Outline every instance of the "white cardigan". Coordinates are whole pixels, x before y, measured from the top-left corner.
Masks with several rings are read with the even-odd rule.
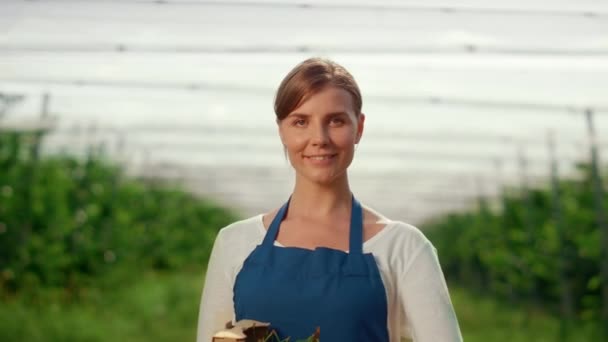
[[[438,259],[436,249],[417,227],[400,221],[393,221],[383,218],[386,225],[382,230],[363,243],[363,253],[373,253],[378,265],[386,291],[388,307],[387,320],[390,342],[399,342],[402,338],[409,338],[416,342],[453,342],[462,341],[462,337],[443,274]],[[236,222],[220,230],[215,241],[208,265],[200,307],[198,323],[197,342],[210,342],[213,334],[224,327],[225,323],[235,319],[233,303],[233,288],[235,279],[246,258],[258,244],[261,244],[266,232],[262,219],[263,215],[259,214],[250,218]],[[283,247],[279,242],[275,241],[275,246]]]

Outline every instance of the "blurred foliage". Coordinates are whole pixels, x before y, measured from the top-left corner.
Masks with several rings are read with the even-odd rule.
[[[561,323],[559,319],[546,311],[543,307],[531,308],[511,302],[480,294],[474,291],[456,286],[450,286],[449,291],[458,319],[464,342],[497,342],[501,341],[508,342],[553,342],[557,341],[578,342],[602,341],[598,327],[596,322],[569,322],[572,326],[576,326],[576,330],[566,336],[560,328]]]
[[[85,341],[95,342],[108,341],[127,341],[131,342],[148,341],[194,341],[196,337],[197,314],[203,280],[201,272],[187,270],[165,272],[142,272],[136,281],[123,282],[120,286],[102,287],[90,291],[76,302],[64,302],[54,299],[51,292],[34,304],[29,296],[18,295],[0,304],[0,341],[56,342]],[[450,293],[465,342],[553,342],[559,339],[559,321],[541,309],[529,313],[517,306],[473,293],[469,290],[450,285]],[[594,326],[578,325],[577,333],[565,340],[573,342],[602,341],[593,332]]]
[[[577,166],[581,176],[558,181],[558,201],[549,185],[544,189],[525,189],[505,188],[498,202],[498,208],[493,210],[487,200],[480,199],[476,208],[466,212],[453,213],[440,217],[421,226],[437,248],[446,278],[462,286],[506,300],[515,305],[522,303],[539,307],[555,313],[563,312],[563,294],[567,293],[571,299],[571,313],[569,319],[591,322],[599,322],[601,301],[600,292],[600,230],[597,223],[590,167],[582,164]]]
[[[156,341],[194,341],[196,337],[196,325],[203,278],[203,274],[198,267],[194,269],[184,269],[173,271],[138,271],[137,278],[121,282],[120,286],[103,284],[91,289],[77,299],[66,302],[56,297],[57,293],[48,289],[40,291],[35,302],[30,297],[20,293],[4,301],[0,307],[0,341],[7,342],[76,342],[127,341],[131,342]]]
[[[217,230],[235,219],[232,213],[184,191],[175,188],[127,177],[120,168],[92,151],[82,160],[67,156],[39,157],[39,147],[44,134],[37,132],[5,132],[0,132],[0,290],[6,295],[20,291],[51,287],[63,288],[68,296],[76,296],[91,284],[97,282],[111,271],[126,276],[135,276],[145,269],[169,270],[191,265],[205,267]]]

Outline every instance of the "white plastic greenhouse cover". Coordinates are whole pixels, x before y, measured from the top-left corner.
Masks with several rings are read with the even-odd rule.
[[[530,161],[526,170],[530,181],[545,182],[548,171],[546,136],[550,129],[556,136],[561,172],[568,173],[574,161],[589,158],[586,112],[593,112],[600,148],[608,145],[608,53],[608,3],[604,1],[270,1],[121,0],[111,1],[54,0],[3,0],[0,9],[0,127],[47,125],[50,119],[56,128],[44,145],[48,154],[63,147],[79,153],[85,144],[107,144],[110,152],[134,173],[183,178],[192,190],[212,195],[253,215],[282,203],[291,190],[293,175],[280,147],[274,120],[273,99],[277,84],[292,66],[310,56],[327,56],[346,66],[358,81],[363,94],[366,131],[351,169],[353,191],[366,203],[392,217],[415,223],[441,211],[461,207],[481,192],[492,196],[501,184],[519,182],[522,170],[518,161],[518,150]],[[25,95],[24,100],[2,110],[8,95]],[[44,93],[49,95],[46,109],[41,109]]]

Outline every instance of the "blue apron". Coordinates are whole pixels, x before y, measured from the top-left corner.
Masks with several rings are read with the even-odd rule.
[[[261,245],[257,246],[246,259],[236,278],[233,290],[236,320],[251,319],[271,323],[271,328],[276,330],[281,340],[289,336],[291,341],[308,338],[320,327],[322,341],[331,342],[359,341],[372,342],[388,342],[387,311],[387,302],[385,290],[375,259],[371,253],[364,254],[362,250],[363,216],[361,205],[353,197],[350,226],[349,253],[325,247],[317,247],[314,251],[297,247],[278,247],[273,244],[278,233],[280,224],[286,215],[289,201],[281,207],[271,224]]]

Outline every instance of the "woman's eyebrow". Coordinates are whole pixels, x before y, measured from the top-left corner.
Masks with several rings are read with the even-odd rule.
[[[303,118],[309,117],[310,115],[311,114],[299,113],[291,113],[287,116],[289,117],[293,116]]]
[[[349,115],[345,112],[341,111],[336,111],[338,112],[331,112],[326,114],[326,116],[334,116],[345,115]]]
[[[347,115],[347,113],[343,111],[338,111],[334,112],[330,112],[323,115],[324,116],[330,116]],[[292,116],[306,118],[311,116],[310,114],[295,112],[290,114],[287,116]]]

